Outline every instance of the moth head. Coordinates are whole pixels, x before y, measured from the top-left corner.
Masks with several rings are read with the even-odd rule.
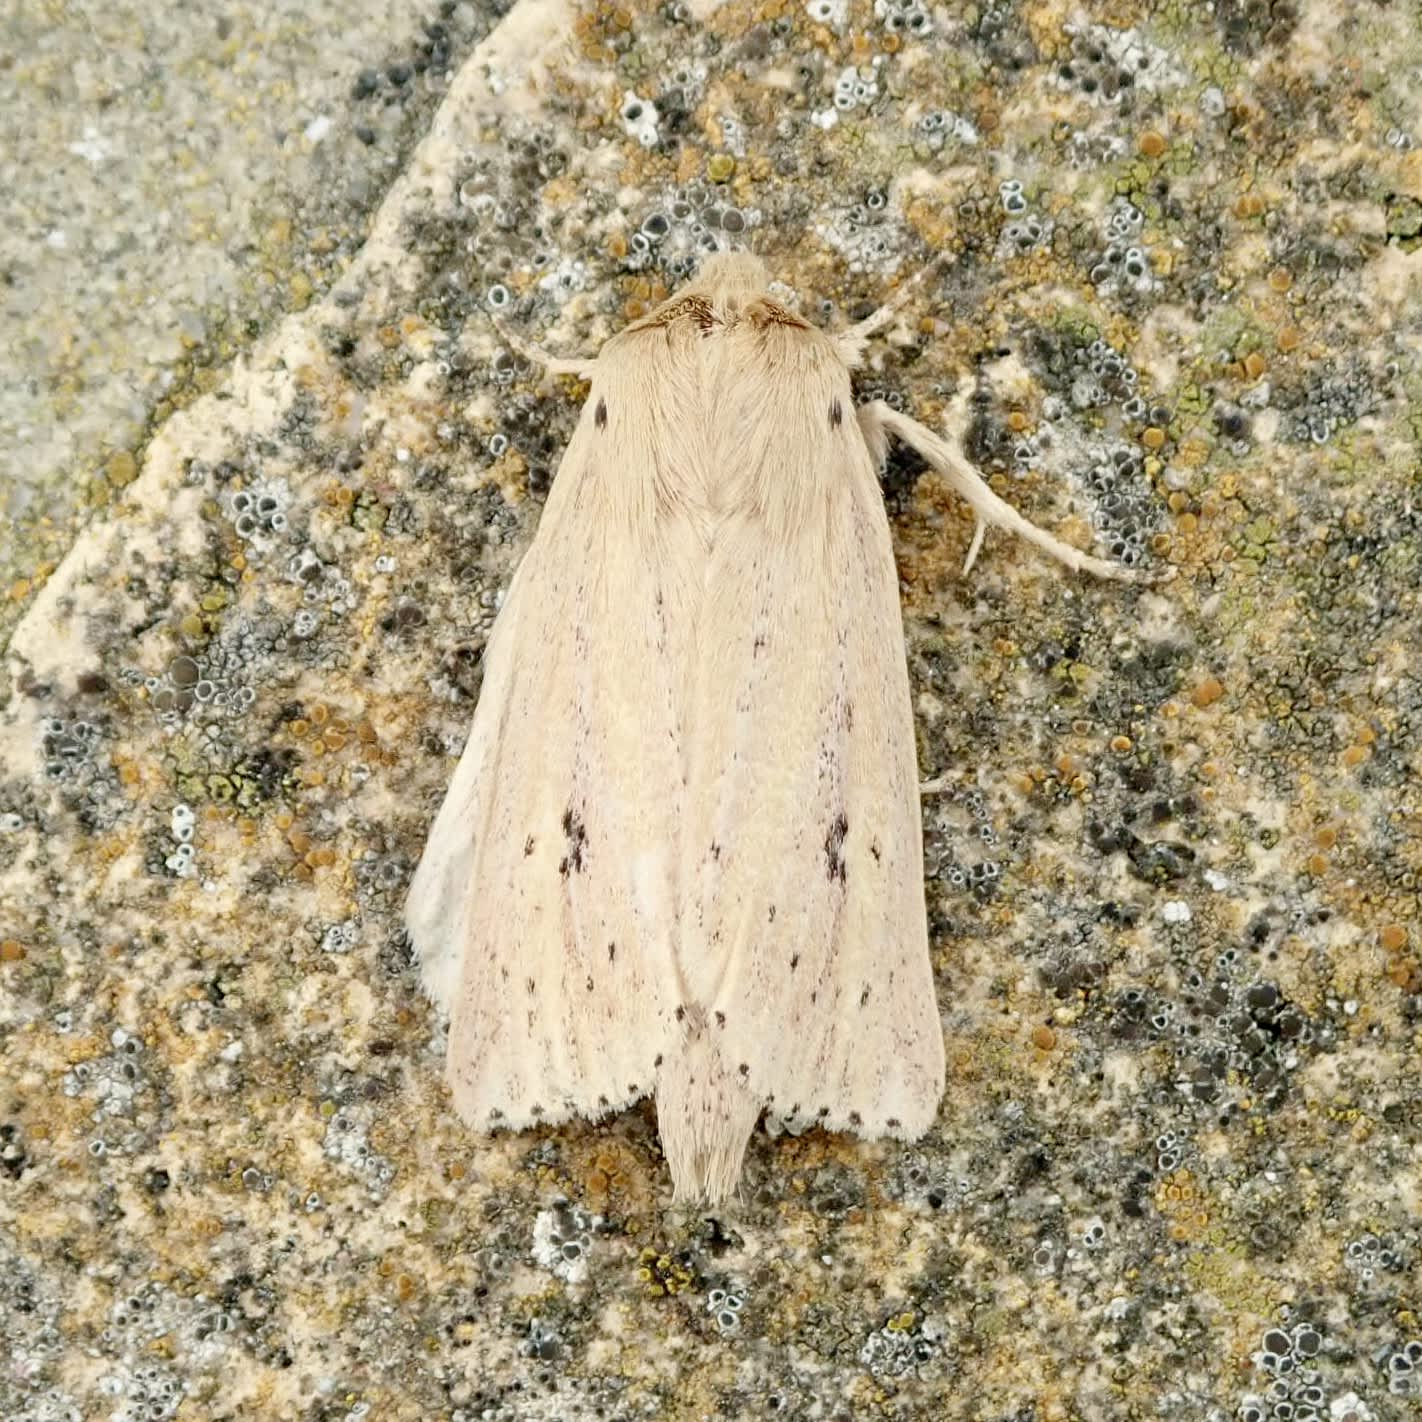
[[[760,259],[746,252],[718,252],[707,257],[694,278],[679,294],[700,296],[718,310],[738,311],[750,301],[764,293],[769,282],[769,274]]]

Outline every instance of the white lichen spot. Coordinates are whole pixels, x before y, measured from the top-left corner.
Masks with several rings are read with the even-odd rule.
[[[540,278],[538,283],[539,289],[558,295],[569,295],[584,290],[587,285],[587,264],[580,258],[564,258],[559,264]]]
[[[1190,922],[1193,916],[1192,911],[1188,903],[1181,900],[1171,900],[1164,905],[1162,911],[1162,918],[1168,924],[1176,925]]]
[[[365,1177],[373,1192],[382,1195],[394,1177],[395,1169],[391,1162],[371,1149],[368,1139],[368,1126],[354,1117],[350,1110],[344,1109],[335,1113],[328,1123],[323,1143],[323,1153],[327,1159],[341,1163],[354,1172]]]
[[[563,1200],[537,1214],[534,1224],[532,1250],[536,1263],[567,1283],[582,1283],[588,1275],[592,1229],[597,1221],[585,1211]]]
[[[333,954],[345,954],[355,946],[359,938],[359,920],[352,919],[328,926],[323,933],[320,946],[323,952]]]
[[[739,1329],[741,1312],[745,1304],[746,1292],[745,1286],[737,1283],[725,1288],[718,1287],[712,1288],[707,1293],[706,1310],[712,1316],[720,1332],[731,1333]]]
[[[833,91],[833,104],[835,109],[842,113],[849,113],[861,108],[868,108],[878,96],[880,88],[872,71],[865,73],[853,65],[842,68],[836,80]]]
[[[625,131],[646,148],[654,147],[658,140],[659,112],[654,104],[631,91],[626,91],[621,112]]]
[[[1117,29],[1106,25],[1070,23],[1063,27],[1067,35],[1091,41],[1100,48],[1111,65],[1119,72],[1130,74],[1132,88],[1137,92],[1154,93],[1176,88],[1188,81],[1188,73],[1167,50],[1146,40],[1136,28]],[[1091,94],[1091,101],[1095,106],[1119,101],[1119,89],[1114,98],[1102,88]]]
[[[847,0],[809,0],[805,7],[807,15],[816,23],[828,26],[840,31],[847,24],[849,8]]]
[[[113,155],[113,149],[109,140],[102,135],[96,127],[85,124],[81,139],[67,145],[67,151],[96,166],[105,161]]]
[[[908,1314],[893,1318],[882,1328],[870,1334],[860,1351],[859,1362],[877,1378],[892,1378],[921,1374],[939,1352],[943,1335],[941,1327],[930,1319],[919,1324],[914,1315]]]
[[[225,510],[237,536],[256,550],[265,551],[288,532],[288,511],[291,501],[291,488],[286,478],[256,479],[250,485],[224,496]]]
[[[874,13],[889,33],[915,38],[926,38],[935,32],[930,8],[918,0],[875,0]]]
[[[744,124],[735,116],[723,114],[719,119],[722,136],[722,144],[726,151],[739,158],[745,157],[746,151],[746,133]]]
[[[184,803],[178,803],[170,813],[170,832],[173,842],[172,850],[165,859],[165,865],[177,878],[193,878],[196,874],[196,849],[194,838],[196,817],[191,807]]]
[[[1329,1414],[1330,1422],[1375,1422],[1375,1415],[1371,1408],[1355,1393],[1350,1391],[1333,1400],[1329,1406]]]
[[[954,111],[942,109],[932,109],[921,115],[917,121],[916,130],[920,140],[926,143],[931,151],[938,152],[950,141],[967,146],[977,145],[980,140],[979,131],[970,120]]]
[[[1216,118],[1223,116],[1226,110],[1226,100],[1224,92],[1219,86],[1211,85],[1204,89],[1200,97],[1199,104],[1200,111],[1209,118]]]

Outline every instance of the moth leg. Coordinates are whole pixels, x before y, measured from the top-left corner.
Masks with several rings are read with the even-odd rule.
[[[859,417],[869,448],[880,458],[887,447],[887,437],[894,436],[918,451],[972,508],[978,520],[964,569],[969,572],[979,552],[986,525],[992,524],[1017,534],[1072,570],[1089,572],[1099,577],[1126,582],[1151,583],[1162,579],[1084,553],[1036,526],[995,493],[978,472],[949,443],[918,422],[892,409],[884,402],[878,400],[860,408]]]
[[[943,793],[950,788],[950,781],[948,775],[943,775],[919,783],[919,796],[926,798]]]
[[[526,341],[495,319],[493,323],[501,340],[517,354],[532,364],[543,367],[548,375],[569,375],[584,380],[591,380],[595,364],[595,358],[565,358],[554,356],[537,344]]]
[[[941,256],[927,263],[905,281],[892,296],[868,316],[833,338],[838,355],[847,368],[853,370],[862,364],[864,350],[870,337],[890,324],[928,275],[940,269],[946,260]]]
[[[987,524],[980,515],[976,518],[974,534],[963,566],[963,574],[965,578],[971,571],[981,550],[987,528]]]

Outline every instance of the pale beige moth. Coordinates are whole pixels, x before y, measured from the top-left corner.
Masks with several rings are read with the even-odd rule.
[[[405,915],[428,993],[449,1018],[447,1074],[456,1110],[479,1131],[602,1116],[651,1095],[676,1197],[722,1201],[734,1191],[760,1113],[831,1130],[914,1140],[932,1124],[944,1086],[944,1048],[927,932],[915,736],[895,561],[877,474],[890,435],[912,444],[988,522],[1014,530],[1073,568],[1123,576],[1032,526],[992,492],[945,440],[879,402],[856,409],[850,378],[879,316],[832,338],[769,296],[764,266],[746,254],[719,254],[665,304],[608,341],[594,360],[548,363],[592,384],[530,546],[513,578],[485,649],[483,684],[467,742],[412,883]]]

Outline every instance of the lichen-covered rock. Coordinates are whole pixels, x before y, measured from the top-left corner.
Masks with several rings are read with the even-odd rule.
[[[520,0],[467,63],[343,277],[251,347],[222,386],[168,418],[103,515],[27,600],[5,656],[0,764],[0,1407],[6,1418],[539,1418],[1398,1419],[1422,1396],[1422,806],[1418,799],[1422,263],[1422,23],[1408,5],[1036,3],[947,6],[848,0],[623,7]],[[560,351],[589,351],[725,243],[753,245],[817,322],[852,320],[938,257],[861,389],[949,429],[1014,504],[1084,547],[1176,576],[1146,589],[1078,583],[998,537],[962,580],[972,520],[937,478],[897,453],[883,479],[897,540],[924,775],[927,885],[951,1083],[935,1131],[912,1148],[769,1128],[752,1142],[742,1201],[713,1219],[673,1211],[650,1108],[603,1122],[480,1140],[453,1118],[441,1083],[442,1027],[418,991],[398,910],[478,693],[482,645],[577,411],[502,340],[493,318]]]

